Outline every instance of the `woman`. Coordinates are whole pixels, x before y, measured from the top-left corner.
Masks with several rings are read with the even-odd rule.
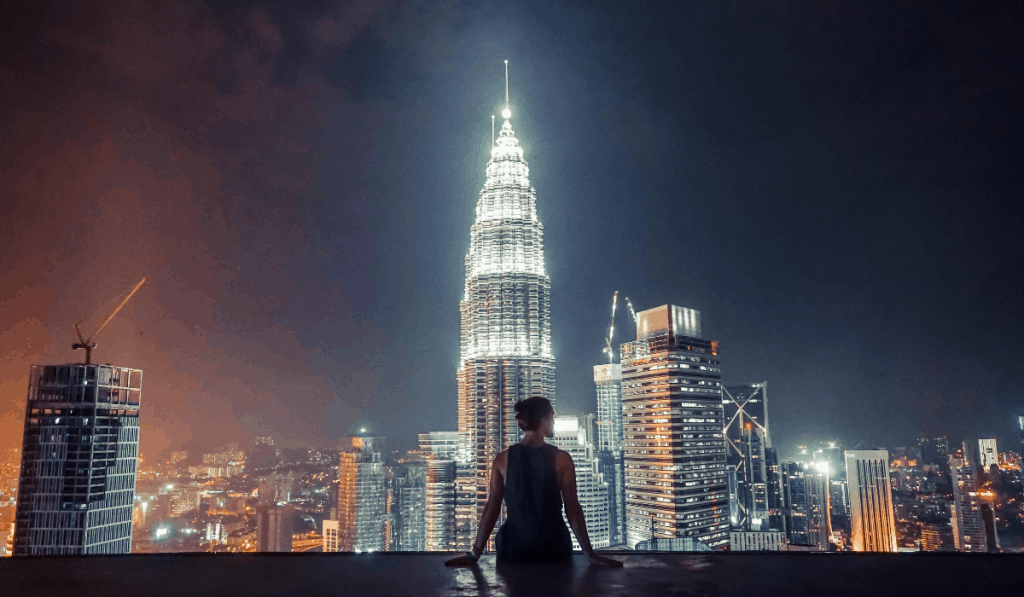
[[[493,461],[488,499],[484,508],[472,551],[446,562],[450,567],[476,564],[500,514],[502,499],[506,504],[507,520],[499,530],[496,538],[497,558],[502,561],[523,562],[556,562],[569,560],[572,553],[572,542],[562,518],[563,501],[568,520],[584,553],[592,564],[615,567],[623,566],[621,562],[597,555],[590,543],[582,509],[577,499],[575,467],[569,454],[545,442],[545,437],[553,437],[554,411],[549,401],[538,396],[515,403],[517,423],[525,433],[521,442],[500,453]]]

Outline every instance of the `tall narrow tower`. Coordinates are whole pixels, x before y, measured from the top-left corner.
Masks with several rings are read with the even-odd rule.
[[[514,403],[534,395],[554,399],[554,360],[551,350],[550,327],[550,283],[543,260],[543,228],[537,216],[536,191],[530,186],[528,166],[510,123],[511,112],[507,104],[502,114],[504,120],[487,162],[485,183],[479,195],[475,222],[471,228],[469,252],[465,259],[465,291],[461,306],[461,356],[458,374],[458,429],[465,444],[460,458],[468,465],[460,473],[469,491],[461,492],[459,510],[474,530],[487,495],[490,465],[497,454],[520,438],[514,414]]]

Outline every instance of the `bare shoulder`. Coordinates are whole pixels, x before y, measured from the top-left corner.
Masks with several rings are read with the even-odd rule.
[[[556,453],[555,459],[555,463],[557,468],[566,468],[573,467],[574,463],[572,458],[570,454],[564,450],[558,449]]]
[[[503,465],[507,463],[508,455],[508,449],[506,449],[501,452],[495,457],[494,463]]]

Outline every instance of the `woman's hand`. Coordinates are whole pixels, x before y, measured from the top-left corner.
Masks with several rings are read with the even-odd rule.
[[[445,566],[449,566],[460,567],[467,566],[476,565],[479,559],[474,559],[467,554],[465,554],[460,556],[450,559],[445,562]]]
[[[588,556],[589,562],[593,565],[605,567],[612,567],[617,568],[623,566],[623,562],[598,555],[596,552],[591,552]]]

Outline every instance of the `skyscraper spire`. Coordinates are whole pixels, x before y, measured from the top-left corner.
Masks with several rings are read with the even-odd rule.
[[[510,119],[511,115],[509,104],[509,94],[508,71],[508,60],[504,60],[505,66],[505,107],[502,111],[502,115],[506,122]]]

